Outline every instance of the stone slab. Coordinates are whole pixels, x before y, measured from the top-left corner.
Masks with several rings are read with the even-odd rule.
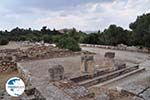
[[[150,100],[150,88],[147,89],[142,93],[139,95],[142,97],[146,100]]]
[[[124,91],[134,95],[138,95],[146,89],[146,87],[138,84],[133,83],[130,83],[126,84],[121,87],[122,89],[122,91]]]

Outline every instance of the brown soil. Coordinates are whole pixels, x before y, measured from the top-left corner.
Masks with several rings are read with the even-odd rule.
[[[5,84],[9,78],[17,76],[19,76],[18,71],[14,71],[12,72],[0,73],[0,96],[4,90],[5,92]]]

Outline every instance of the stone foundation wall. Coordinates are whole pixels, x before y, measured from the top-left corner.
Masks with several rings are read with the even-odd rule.
[[[103,75],[104,75],[114,72],[118,70],[121,70],[116,68],[114,69],[115,68],[110,69],[111,68],[106,68],[102,70],[97,70],[97,72],[96,72],[92,75],[90,74],[84,75],[77,77],[71,78],[70,80],[76,83],[90,79]],[[122,69],[126,68],[127,67],[122,67]]]
[[[24,68],[19,64],[21,63],[17,63],[17,69],[21,77],[25,82],[27,85],[30,85],[32,80],[31,76],[28,70]]]
[[[31,83],[32,79],[32,78],[28,70],[24,69],[20,64],[21,63],[17,63],[17,67],[19,74],[20,74],[22,79],[23,79],[26,84],[26,89],[28,87],[32,87],[32,81]],[[26,91],[29,95],[30,93],[35,96],[35,100],[46,100],[42,95],[36,88],[31,88],[33,89],[27,90]]]
[[[106,49],[119,50],[129,51],[138,52],[146,53],[150,53],[150,49],[149,49],[145,47],[142,48],[133,46],[123,46],[125,47],[117,46],[111,46],[101,45],[87,44],[80,44],[80,46],[87,47],[93,47]]]
[[[109,74],[103,76],[97,77],[94,79],[92,79],[88,82],[81,84],[80,85],[87,87],[98,84],[99,83],[109,80],[124,74],[130,72],[139,68],[139,66],[135,66],[133,67],[127,68],[113,72]]]

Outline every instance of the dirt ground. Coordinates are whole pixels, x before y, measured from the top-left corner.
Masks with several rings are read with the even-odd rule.
[[[18,76],[19,77],[18,71],[12,71],[14,72],[1,73],[0,76],[0,96],[2,93],[3,92],[5,91],[5,84],[9,78],[13,77],[17,77]]]
[[[0,46],[0,50],[3,49],[15,49],[19,48],[22,49],[26,49],[30,47],[31,46],[27,46],[23,45],[23,42],[15,42],[11,41],[11,43],[10,41],[8,45]]]

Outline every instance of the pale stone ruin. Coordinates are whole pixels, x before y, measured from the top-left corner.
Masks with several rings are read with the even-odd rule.
[[[82,55],[81,58],[81,72],[86,73],[94,73],[95,70],[94,65],[94,57],[91,55]]]
[[[63,79],[64,75],[64,67],[61,65],[55,65],[57,66],[53,66],[52,68],[49,68],[48,73],[49,71],[49,75],[50,81],[58,81]]]
[[[80,66],[80,74],[78,74],[74,77],[71,77],[71,74],[66,81],[65,77],[65,73],[67,73],[65,67],[66,69],[67,64],[63,65],[63,64],[65,61],[63,58],[58,59],[59,62],[60,60],[59,64],[52,63],[55,61],[48,61],[47,63],[47,59],[42,65],[40,61],[39,63],[39,67],[36,66],[37,68],[41,68],[41,66],[45,66],[46,69],[45,70],[43,77],[35,77],[37,76],[32,77],[32,74],[28,75],[25,75],[30,73],[27,71],[21,73],[25,76],[26,76],[26,79],[30,79],[27,77],[30,77],[31,81],[28,81],[32,83],[31,84],[30,86],[33,88],[25,91],[29,91],[34,89],[35,92],[33,94],[34,98],[36,98],[36,100],[85,100],[85,98],[92,98],[90,99],[93,100],[111,100],[109,96],[109,95],[102,93],[102,94],[95,97],[90,97],[91,93],[88,89],[94,87],[92,86],[101,85],[99,86],[104,85],[114,81],[117,76],[118,78],[116,79],[123,78],[119,76],[124,76],[132,74],[136,72],[144,70],[145,69],[140,69],[139,66],[127,67],[125,63],[120,63],[116,62],[115,57],[115,53],[113,52],[106,52],[104,56],[105,61],[111,61],[111,64],[113,64],[113,66],[103,69],[99,68],[95,68],[95,60],[94,60],[96,56],[89,54],[82,54],[79,58],[81,59],[77,60],[81,62],[80,64],[78,61],[77,66]],[[66,58],[66,61],[70,62],[72,62],[75,60],[71,60],[68,58]],[[35,67],[33,66],[31,67],[30,64],[24,65],[29,66],[27,70],[33,67]],[[38,62],[33,63],[35,62],[31,63],[31,65],[34,64],[38,65]],[[73,70],[72,72],[74,72],[72,74],[76,73],[77,70]],[[45,81],[43,81],[43,79],[48,79]],[[20,68],[24,68],[21,66],[20,64]],[[35,71],[34,69],[34,71],[31,72],[34,73]],[[43,84],[41,85],[36,85],[38,84]],[[48,74],[48,78],[47,75],[44,74]],[[53,65],[50,65],[48,64],[52,64]],[[47,65],[43,65],[43,64],[45,64]],[[36,70],[37,71],[41,70],[39,69],[40,70]],[[78,58],[73,58],[76,59]]]

